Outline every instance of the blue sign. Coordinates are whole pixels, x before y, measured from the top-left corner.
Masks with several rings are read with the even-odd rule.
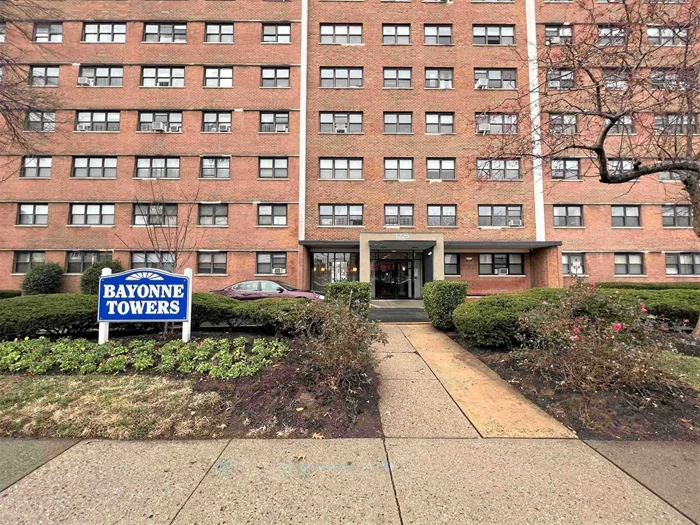
[[[102,276],[99,283],[98,322],[156,322],[189,321],[190,279],[183,275],[179,275],[156,269],[136,269],[115,274]]]

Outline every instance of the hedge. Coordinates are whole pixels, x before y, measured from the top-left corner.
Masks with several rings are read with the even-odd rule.
[[[348,307],[362,316],[366,318],[369,313],[371,298],[371,287],[369,283],[361,282],[337,282],[333,283],[328,283],[325,287],[325,300],[331,302],[341,304]]]
[[[596,283],[596,288],[609,288],[622,290],[625,289],[648,290],[660,290],[683,289],[693,289],[700,290],[700,282],[681,282],[659,283],[650,283],[630,282],[626,281],[624,282],[606,282]]]
[[[62,284],[63,269],[56,263],[42,263],[32,268],[25,276],[21,286],[23,295],[32,295],[55,294],[60,292]]]
[[[0,290],[0,300],[5,299],[7,299],[20,296],[22,291],[18,290]]]
[[[620,290],[622,296],[638,302],[643,303],[648,312],[653,315],[662,316],[672,321],[681,323],[687,319],[689,324],[694,325],[700,316],[700,290],[682,289],[672,289],[668,290]]]
[[[467,295],[467,283],[462,281],[443,281],[430,282],[424,285],[422,290],[425,312],[428,318],[435,327],[441,329],[449,329],[454,326],[452,316],[455,309],[463,303]]]

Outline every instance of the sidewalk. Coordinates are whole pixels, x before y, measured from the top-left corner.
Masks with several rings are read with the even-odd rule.
[[[498,378],[492,376],[442,334],[427,326],[387,325],[389,344],[380,348],[381,410],[386,439],[173,441],[129,441],[0,440],[0,524],[88,524],[117,523],[198,524],[279,523],[320,524],[344,523],[375,524],[503,523],[566,524],[572,523],[659,524],[691,523],[700,520],[700,448],[689,443],[587,443],[576,438]],[[559,437],[502,437],[530,432],[540,436],[562,432]]]

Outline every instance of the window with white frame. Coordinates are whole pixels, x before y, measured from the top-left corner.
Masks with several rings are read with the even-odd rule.
[[[319,226],[363,226],[363,205],[347,204],[321,204],[319,207]]]
[[[562,254],[562,274],[566,276],[570,275],[572,276],[585,275],[585,258],[584,253],[567,252]]]
[[[666,269],[666,275],[687,275],[700,276],[700,253],[690,253],[667,253],[665,257]]]
[[[278,273],[285,274],[287,273],[287,254],[283,252],[258,252],[256,255],[256,274],[274,274]]]
[[[566,90],[574,88],[574,74],[571,69],[561,68],[554,68],[547,71],[547,88],[554,90]]]
[[[223,67],[204,67],[204,87],[213,88],[233,88],[233,67],[229,66]]]
[[[477,159],[477,178],[487,180],[517,180],[521,179],[520,163],[520,159]]]
[[[171,112],[147,112],[143,111],[139,113],[138,131],[153,132],[159,131],[168,132],[182,132],[182,120],[183,116],[181,111]]]
[[[56,117],[56,113],[51,111],[28,111],[26,115],[25,127],[27,131],[48,132],[55,132]]]
[[[434,25],[424,25],[424,45],[452,45],[453,41],[452,34],[452,25],[448,24]]]
[[[508,253],[504,254],[479,254],[479,275],[524,275],[524,255],[519,253]]]
[[[261,67],[261,87],[268,88],[290,88],[290,67]]]
[[[686,27],[678,26],[651,26],[647,28],[647,41],[650,46],[677,46],[686,44],[688,41],[688,32]]]
[[[614,253],[614,265],[615,275],[644,275],[644,255],[641,253]]]
[[[288,167],[288,157],[259,157],[259,164],[258,177],[262,179],[274,179],[289,178]]]
[[[288,44],[291,43],[291,24],[287,23],[262,23],[262,43]]]
[[[26,178],[51,178],[52,161],[52,157],[38,156],[24,156],[22,162],[22,168],[21,177]]]
[[[478,45],[513,45],[515,42],[515,37],[514,35],[515,25],[505,25],[501,26],[495,25],[473,25],[473,44]]]
[[[363,28],[362,24],[320,24],[320,44],[362,44],[363,40]]]
[[[573,29],[571,25],[557,24],[547,24],[545,27],[545,45],[561,45],[573,43]]]
[[[384,208],[385,226],[413,226],[414,222],[414,209],[413,205],[404,205],[386,204]]]
[[[75,178],[117,178],[117,157],[106,157],[98,156],[84,157],[74,157],[73,162],[73,169],[72,176]]]
[[[227,268],[227,252],[199,252],[197,255],[197,274],[226,274]]]
[[[205,43],[217,43],[230,44],[234,43],[234,23],[207,23],[205,31]]]
[[[154,268],[172,272],[176,271],[176,254],[169,252],[132,252],[131,257],[131,269]]]
[[[428,221],[427,226],[441,226],[452,227],[457,225],[456,216],[457,218],[456,205],[428,205],[427,212]]]
[[[185,86],[185,67],[144,67],[142,69],[141,87],[161,87],[180,88]]]
[[[425,89],[453,89],[454,69],[452,68],[425,68]]]
[[[634,161],[631,159],[627,159],[613,158],[608,160],[608,169],[611,174],[617,176],[626,174],[634,170]]]
[[[120,111],[114,111],[108,112],[104,111],[78,111],[76,121],[76,130],[80,131],[99,132],[116,132],[120,131]]]
[[[258,217],[257,224],[260,226],[288,226],[288,206],[285,204],[258,204]]]
[[[549,130],[551,134],[564,135],[576,135],[578,132],[578,123],[577,114],[565,113],[549,113]]]
[[[650,71],[650,81],[654,89],[675,90],[681,88],[685,88],[693,83],[696,75],[695,71],[691,69],[666,68],[655,68]]]
[[[289,112],[260,112],[260,132],[267,133],[289,133]]]
[[[202,131],[205,132],[224,133],[231,132],[231,127],[232,119],[231,112],[203,112],[202,127]]]
[[[59,85],[59,66],[31,66],[30,71],[30,84],[34,87],[54,87]]]
[[[138,226],[151,226],[149,225],[172,227],[177,226],[178,210],[178,204],[154,203],[156,204],[133,204],[133,225]]]
[[[411,68],[383,68],[383,88],[407,89],[412,87],[412,72]]]
[[[475,89],[500,89],[511,90],[516,89],[517,83],[517,70],[513,68],[509,68],[505,69],[501,68],[497,68],[487,69],[482,68],[474,70],[474,75]]]
[[[6,25],[4,22],[0,22],[0,43],[5,43],[6,39]]]
[[[363,129],[363,112],[320,112],[320,133],[328,133],[345,134],[362,133]]]
[[[112,259],[112,252],[84,251],[68,251],[66,258],[66,273],[71,274],[80,274],[90,267],[100,262],[111,261]]]
[[[319,162],[319,179],[363,179],[363,158],[321,158]]]
[[[63,26],[61,22],[37,22],[34,27],[34,41],[38,43],[61,43],[63,40]]]
[[[426,119],[426,134],[454,134],[455,130],[454,117],[454,113],[426,113],[425,117]]]
[[[518,115],[507,113],[483,113],[476,115],[476,132],[479,134],[518,134]]]
[[[553,205],[553,223],[554,227],[579,227],[583,226],[583,207],[580,205]]]
[[[690,205],[678,205],[675,204],[671,205],[662,205],[662,223],[664,227],[692,227],[692,209]]]
[[[444,275],[448,276],[456,276],[460,275],[460,254],[456,253],[444,253]]]
[[[382,29],[382,43],[385,45],[408,45],[411,43],[410,36],[410,24],[383,24]]]
[[[457,161],[453,158],[429,158],[426,160],[427,180],[455,180],[456,176],[455,165]]]
[[[581,178],[580,159],[572,158],[555,158],[551,160],[551,171],[553,179],[562,180],[578,180]]]
[[[169,43],[186,43],[187,37],[187,24],[183,22],[184,23],[146,23],[144,26],[144,32],[143,41],[146,42]]]
[[[413,158],[384,158],[384,176],[385,180],[413,180]]]
[[[478,205],[478,225],[489,227],[519,227],[523,226],[522,213],[522,205]]]
[[[664,182],[680,182],[682,181],[681,177],[679,173],[671,170],[666,170],[668,171],[663,171],[658,173],[658,180]]]
[[[79,74],[79,85],[93,86],[98,87],[121,87],[123,84],[123,66],[81,66]]]
[[[48,204],[46,203],[39,204],[33,203],[26,204],[19,204],[18,208],[17,225],[31,225],[44,226],[48,224]]]
[[[210,204],[200,203],[198,209],[198,225],[203,226],[224,226],[228,225],[228,204],[216,203],[218,204]]]
[[[628,85],[628,72],[623,69],[606,68],[602,70],[602,76],[603,84],[606,90],[617,91],[623,91],[627,89]]]
[[[89,43],[126,43],[126,23],[100,22],[85,22],[83,25],[82,41]]]
[[[78,203],[80,204],[71,204],[70,209],[70,225],[89,226],[110,225],[114,225],[115,213],[115,204],[96,204],[92,203],[88,204]]]
[[[412,113],[408,112],[404,113],[384,113],[384,134],[410,134],[413,132],[412,127]]]
[[[230,179],[230,157],[221,156],[217,157],[209,156],[207,157],[202,157],[200,169],[200,177],[208,179]]]
[[[141,179],[176,179],[180,177],[180,157],[137,157],[136,162],[136,178]]]
[[[32,269],[37,266],[45,263],[45,252],[41,251],[18,251],[14,253],[13,269],[13,273],[22,274],[27,273]]]
[[[613,227],[641,227],[640,210],[640,205],[613,205],[611,208],[611,223]]]
[[[624,45],[626,38],[626,28],[619,25],[598,25],[598,45],[602,47],[613,46],[620,46]]]
[[[687,114],[669,113],[668,114],[656,115],[654,117],[654,129],[657,134],[676,135],[686,135],[689,131],[693,134],[697,134],[697,115],[691,116]]]
[[[322,67],[320,71],[321,82],[320,87],[325,88],[359,88],[363,87],[363,67]]]
[[[632,115],[621,115],[618,119],[610,128],[608,132],[611,135],[631,135],[635,134],[635,129],[634,120]],[[607,119],[605,123],[610,123]]]

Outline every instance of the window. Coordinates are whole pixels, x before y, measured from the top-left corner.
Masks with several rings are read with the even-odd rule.
[[[320,291],[324,291],[326,284],[333,282],[338,282],[357,281],[359,278],[359,253],[355,252],[324,252],[322,253],[313,253],[312,278],[312,289]]]
[[[4,43],[6,40],[6,25],[3,21],[1,24],[0,22],[0,43]]]
[[[63,38],[63,25],[59,22],[41,22],[34,25],[34,41],[40,43],[61,43]]]
[[[79,85],[85,85],[103,87],[109,86],[112,87],[119,87],[123,85],[123,66],[81,66],[78,81]]]
[[[524,258],[523,254],[513,253],[508,254],[479,254],[479,275],[524,275]]]
[[[551,134],[566,135],[575,135],[578,133],[577,120],[577,114],[549,114],[549,126]]]
[[[666,275],[700,275],[700,253],[678,253],[674,254],[666,254]]]
[[[456,253],[444,253],[444,275],[460,275],[460,254]]]
[[[160,178],[176,179],[180,177],[180,159],[177,157],[137,157],[136,162],[136,178],[145,179],[162,179]]]
[[[486,114],[477,114],[476,118],[477,134],[518,134],[518,114],[492,113],[488,113]]]
[[[185,67],[142,67],[142,78],[141,87],[175,87],[179,88],[185,86]]]
[[[207,23],[205,31],[205,43],[223,43],[230,44],[234,43],[234,23]]]
[[[634,161],[631,159],[624,159],[614,158],[608,160],[608,167],[611,174],[616,175],[621,175],[625,174],[634,170]]]
[[[166,271],[174,272],[176,268],[176,256],[174,253],[166,252],[132,252],[131,259],[131,269],[150,268],[155,268],[162,269]]]
[[[230,178],[230,157],[202,157],[200,169],[200,177],[203,178],[226,179]]]
[[[454,113],[426,113],[426,134],[454,134]]]
[[[602,47],[609,46],[620,46],[624,45],[626,38],[626,31],[624,27],[615,25],[598,25],[598,45]]]
[[[456,180],[455,169],[455,158],[428,158],[426,162],[427,176],[427,180]]]
[[[263,23],[262,28],[262,42],[266,43],[287,44],[291,43],[291,24],[285,23],[273,24],[267,23]]]
[[[320,133],[362,133],[363,129],[363,112],[348,113],[342,112],[335,113],[327,112],[320,112]]]
[[[256,268],[256,274],[270,274],[277,273],[286,274],[287,257],[286,253],[262,252],[258,252],[256,257],[257,261]]]
[[[149,132],[154,131],[177,132],[182,132],[182,112],[139,112],[139,116],[138,131],[144,131]]]
[[[424,45],[452,45],[452,25],[425,25],[424,30]]]
[[[328,204],[323,204],[319,206],[319,225],[324,226],[363,226],[363,205],[341,204],[332,205]]]
[[[363,68],[359,67],[351,68],[340,68],[322,67],[320,72],[321,76],[321,83],[320,87],[325,88],[359,88],[363,87]]]
[[[288,208],[287,204],[258,204],[258,225],[263,226],[287,226]]]
[[[662,205],[662,218],[664,227],[691,227],[691,223],[692,213],[690,205]]]
[[[319,179],[363,179],[363,159],[359,158],[322,158],[319,162]]]
[[[55,112],[43,111],[29,111],[27,113],[25,126],[27,131],[50,132],[55,132],[55,127],[56,116]]]
[[[134,204],[133,213],[133,225],[140,226],[154,225],[159,226],[173,227],[177,225],[178,208],[178,204],[162,204]]]
[[[478,45],[512,45],[515,43],[514,30],[515,26],[511,25],[498,26],[492,25],[473,25],[473,44]]]
[[[644,256],[640,253],[616,253],[614,256],[614,265],[615,275],[644,275]]]
[[[580,205],[555,205],[553,208],[553,223],[554,227],[578,227],[583,226],[583,220],[582,215],[583,207]]]
[[[321,24],[320,29],[320,44],[361,44],[363,41],[363,28],[362,24]]]
[[[227,252],[199,252],[197,255],[197,274],[226,274],[227,268]]]
[[[204,67],[204,87],[227,88],[233,88],[233,67]]]
[[[569,44],[573,42],[573,28],[569,25],[549,24],[545,26],[545,45],[554,45]]]
[[[384,158],[384,178],[387,180],[413,180],[413,158]]]
[[[228,204],[199,204],[198,224],[201,226],[223,226],[228,225]]]
[[[146,42],[173,43],[185,43],[187,35],[187,23],[146,23],[145,25],[143,41]]]
[[[453,68],[425,68],[425,89],[453,89],[453,84],[454,72]]]
[[[72,176],[76,178],[117,178],[117,157],[75,157],[73,160],[73,171]]]
[[[30,86],[37,87],[58,86],[59,82],[59,66],[31,66],[30,71]]]
[[[21,177],[28,178],[47,178],[51,176],[52,161],[52,157],[42,157],[28,156],[23,158]]]
[[[263,67],[261,70],[261,87],[270,88],[290,88],[290,68],[286,67]]]
[[[23,274],[28,272],[38,265],[45,263],[45,253],[37,251],[21,251],[15,252],[14,256],[13,273]]]
[[[573,276],[578,275],[585,275],[585,258],[583,253],[562,253],[562,272],[564,276],[571,275]]]
[[[118,132],[120,129],[120,112],[88,111],[78,111],[76,121],[76,130],[80,131],[99,132]]]
[[[647,41],[650,46],[677,46],[686,44],[688,41],[688,33],[686,28],[682,27],[661,27],[647,27]]]
[[[275,113],[269,112],[260,112],[260,132],[271,133],[289,133],[289,113],[285,112],[279,112]]]
[[[626,90],[628,86],[628,74],[626,70],[620,69],[602,69],[602,78],[604,86],[606,90]]]
[[[428,205],[428,226],[445,226],[449,227],[456,226],[456,205]]]
[[[635,134],[635,130],[634,121],[632,115],[622,115],[612,126],[609,130],[609,135],[631,135]]]
[[[658,180],[665,182],[681,182],[681,177],[679,173],[674,171],[669,170],[669,171],[658,172]]]
[[[689,131],[695,135],[697,132],[697,116],[695,115],[691,118],[686,114],[666,114],[662,115],[656,115],[654,118],[654,128],[657,134],[678,135],[686,135]]]
[[[557,158],[551,160],[551,170],[553,179],[570,180],[580,180],[580,159]]]
[[[82,41],[92,43],[122,43],[126,42],[126,23],[117,23],[101,22],[99,23],[84,23],[83,28]]]
[[[615,205],[611,207],[612,219],[612,227],[641,227],[640,216],[640,207],[637,205]]]
[[[413,226],[413,205],[384,205],[385,225],[387,226]]]
[[[385,45],[410,45],[410,24],[403,24],[399,25],[389,24],[384,24],[382,27],[382,43]]]
[[[115,204],[71,204],[70,209],[70,225],[92,226],[97,225],[114,225],[115,215]]]
[[[477,159],[477,176],[479,179],[494,180],[517,180],[521,179],[520,167],[520,163],[519,159]]]
[[[67,253],[66,273],[71,274],[81,274],[88,268],[99,262],[110,261],[112,260],[112,254],[109,252],[100,252],[94,251],[90,252],[78,251],[71,251]]]
[[[523,226],[522,215],[522,205],[478,205],[478,225],[490,227],[518,227]]]
[[[288,157],[266,158],[261,157],[259,160],[259,169],[258,178],[288,178]]]
[[[48,225],[48,204],[18,204],[18,212],[17,225]]]
[[[554,90],[566,90],[574,87],[574,75],[572,69],[565,69],[557,68],[547,70],[547,88]]]
[[[686,87],[693,84],[696,74],[692,69],[688,70],[669,68],[656,68],[651,71],[650,76],[650,80],[654,89],[663,89],[672,90]]]
[[[412,84],[411,78],[412,76],[412,72],[411,68],[384,68],[383,73],[383,88],[402,88],[406,89],[411,88]]]
[[[474,75],[475,89],[516,89],[516,69],[474,69]]]
[[[232,118],[230,112],[203,112],[203,123],[202,132],[217,132],[222,133],[227,132],[231,132],[231,126]]]
[[[412,127],[412,113],[384,113],[384,133],[391,134],[409,134],[413,132]]]

